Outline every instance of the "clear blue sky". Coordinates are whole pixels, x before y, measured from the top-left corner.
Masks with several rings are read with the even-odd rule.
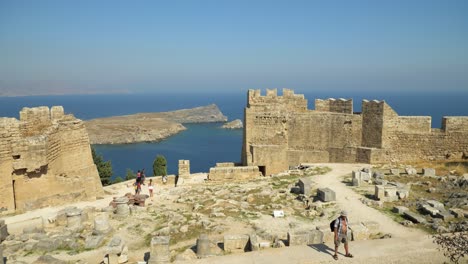
[[[205,90],[236,91],[252,88],[287,87],[303,91],[312,89],[355,90],[388,89],[397,90],[449,90],[468,91],[468,1],[445,0],[433,1],[374,1],[282,1],[204,0],[130,1],[40,1],[0,0],[0,89],[45,89],[49,87],[59,90],[83,89],[104,91],[125,90],[136,92],[171,90]]]

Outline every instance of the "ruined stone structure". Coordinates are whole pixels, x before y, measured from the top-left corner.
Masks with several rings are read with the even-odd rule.
[[[5,212],[22,211],[79,200],[87,200],[94,199],[104,193],[95,164],[93,163],[88,135],[82,121],[71,115],[65,115],[63,107],[55,106],[50,109],[46,107],[24,108],[20,111],[20,120],[13,118],[0,118],[0,211]]]
[[[178,176],[181,177],[185,177],[190,176],[190,161],[188,160],[179,160],[178,167]]]
[[[256,178],[261,175],[258,166],[236,166],[235,163],[229,162],[222,163],[216,163],[216,167],[212,167],[209,172],[208,179],[212,181],[221,181],[242,180],[248,180]]]
[[[287,170],[289,166],[310,162],[348,162],[377,163],[394,162],[459,160],[468,159],[468,117],[443,117],[441,129],[431,129],[431,116],[400,116],[384,101],[374,101],[362,100],[362,113],[353,113],[353,99],[339,99],[315,100],[315,110],[308,110],[305,96],[296,94],[291,89],[283,89],[283,95],[278,97],[276,89],[267,90],[266,96],[262,96],[260,90],[249,90],[244,119],[244,133],[242,155],[242,163],[247,166],[256,165],[265,176]]]

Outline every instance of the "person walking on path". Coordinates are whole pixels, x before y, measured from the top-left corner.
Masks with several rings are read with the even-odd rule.
[[[336,260],[338,260],[338,256],[337,254],[340,243],[344,243],[345,253],[345,257],[353,258],[352,257],[354,256],[349,252],[348,239],[348,220],[347,216],[348,216],[347,212],[343,210],[342,212],[341,210],[340,216],[335,220],[334,227],[334,237],[335,249],[335,253],[333,257]]]
[[[153,192],[154,188],[152,179],[150,179],[148,186],[148,188],[151,200],[153,200]]]

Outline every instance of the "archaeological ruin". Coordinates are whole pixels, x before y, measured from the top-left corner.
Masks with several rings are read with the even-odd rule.
[[[65,204],[73,201],[84,200],[91,200],[103,195],[103,191],[96,167],[92,158],[88,135],[83,122],[72,115],[65,115],[62,106],[55,106],[50,109],[46,107],[24,108],[20,111],[20,120],[13,118],[0,117],[0,211],[4,213],[29,210],[52,205]]]
[[[291,89],[283,89],[283,95],[278,97],[276,89],[267,89],[266,95],[262,96],[260,90],[249,90],[244,116],[244,134],[242,152],[242,162],[244,166],[257,166],[265,176],[281,172],[301,163],[328,162],[359,163],[371,163],[462,160],[468,159],[468,117],[443,117],[441,129],[431,128],[431,116],[399,116],[385,101],[369,100],[362,100],[362,112],[353,112],[353,99],[315,99],[315,110],[308,110],[308,102],[304,95],[296,94]]]

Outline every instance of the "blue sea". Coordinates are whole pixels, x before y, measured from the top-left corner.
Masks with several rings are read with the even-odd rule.
[[[190,159],[192,172],[206,172],[217,162],[239,162],[242,148],[242,130],[228,130],[220,129],[221,123],[211,123],[209,124],[184,124],[188,129],[161,142],[114,145],[95,145],[96,150],[107,160],[111,160],[115,177],[119,176],[124,177],[127,169],[136,170],[146,168],[147,174],[151,174],[153,161],[157,154],[164,155],[168,162],[168,174],[177,174],[178,159]],[[130,114],[142,112],[153,112],[168,111],[205,105],[215,103],[230,120],[243,119],[243,112],[247,98],[246,91],[236,93],[183,93],[132,94],[94,95],[33,96],[21,97],[0,97],[0,117],[18,117],[22,107],[63,105],[66,113],[72,113],[77,117],[84,120],[101,117]],[[442,116],[468,116],[468,92],[404,92],[354,92],[350,91],[342,92],[308,91],[303,93],[309,101],[309,109],[314,109],[314,98],[354,98],[354,111],[359,112],[362,99],[372,99],[384,100],[400,115],[417,115],[432,116],[432,126],[436,128],[441,126]]]

